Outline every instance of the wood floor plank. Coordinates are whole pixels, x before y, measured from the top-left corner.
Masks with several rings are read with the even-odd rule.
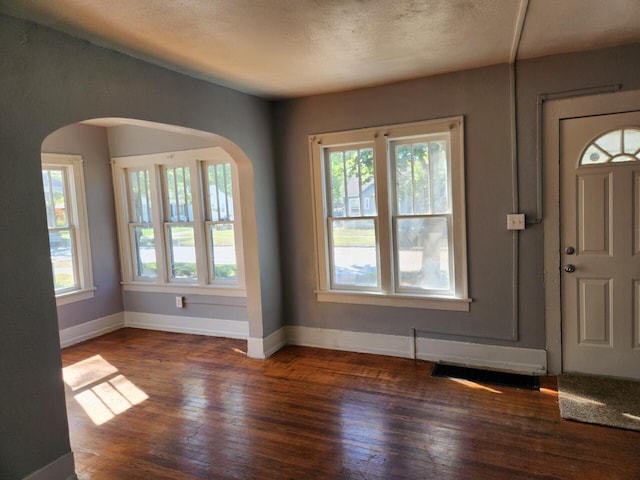
[[[132,329],[123,329],[63,350],[63,367],[72,367],[87,359],[113,372],[75,389],[66,388],[71,441],[80,480],[155,479],[479,479],[640,479],[640,433],[567,421],[559,417],[555,377],[541,378],[541,392],[456,382],[448,379],[430,377],[432,363],[398,358],[288,346],[266,360],[247,359],[244,341]]]

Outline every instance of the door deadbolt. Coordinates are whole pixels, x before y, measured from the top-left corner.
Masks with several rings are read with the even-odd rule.
[[[567,264],[564,268],[565,272],[570,273],[572,273],[576,271],[576,267],[575,266],[571,264]]]
[[[565,248],[565,253],[569,255],[573,255],[575,252],[575,248],[571,246]]]

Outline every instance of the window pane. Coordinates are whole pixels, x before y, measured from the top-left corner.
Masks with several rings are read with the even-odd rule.
[[[193,216],[190,179],[190,172],[188,167],[178,167],[174,168],[168,168],[165,170],[166,190],[167,211],[165,214],[167,221],[176,222],[185,222],[193,220]]]
[[[136,273],[138,277],[153,278],[157,277],[157,269],[155,243],[154,232],[152,227],[148,226],[136,226],[133,228],[135,241],[136,255]]]
[[[585,152],[582,157],[581,161],[581,165],[587,165],[592,164],[605,163],[609,161],[611,157],[610,157],[593,145],[590,145]]]
[[[429,143],[429,155],[431,174],[432,213],[436,214],[451,213],[450,193],[448,174],[447,142],[443,141],[435,141]]]
[[[374,157],[372,148],[363,148],[361,149],[350,149],[342,151],[331,151],[328,156],[327,167],[330,171],[329,185],[331,193],[330,215],[334,217],[344,217],[377,216],[375,197]]]
[[[171,267],[171,277],[177,279],[197,279],[196,258],[194,236],[194,230],[192,226],[169,226],[168,230],[170,254]]]
[[[434,290],[450,290],[449,246],[447,222],[446,218],[423,218],[398,218],[396,222],[396,233],[398,272],[398,279],[400,288],[412,288]]]
[[[414,195],[413,194],[413,162],[411,145],[403,145],[395,145],[396,186],[397,208],[398,214],[403,215],[409,215],[414,213],[413,204]]]
[[[331,221],[331,232],[333,280],[336,286],[363,286],[378,287],[377,245],[374,219],[355,220],[337,219]]]
[[[129,172],[130,208],[130,221],[133,223],[150,223],[152,220],[152,212],[150,195],[149,174],[149,170],[142,170]]]
[[[43,185],[45,197],[45,203],[47,214],[47,222],[49,228],[61,227],[65,227],[69,226],[69,222],[67,210],[66,193],[66,182],[64,170],[48,169],[43,169]]]
[[[395,144],[393,152],[395,164],[396,190],[396,206],[398,215],[418,215],[438,213],[450,213],[450,194],[448,184],[448,171],[446,147],[447,143],[443,141],[434,141],[409,144]]]
[[[413,189],[414,203],[413,214],[427,214],[432,212],[431,197],[430,160],[428,143],[419,143],[412,146],[413,152]]]
[[[216,280],[237,280],[237,266],[235,245],[234,228],[233,224],[218,224],[210,225],[211,251],[213,266],[213,275]]]
[[[617,131],[610,132],[598,138],[594,143],[595,143],[606,152],[611,155],[616,155],[622,152],[622,130],[615,130]]]
[[[234,219],[233,204],[233,197],[231,171],[231,163],[223,163],[225,164],[209,165],[207,169],[209,206],[208,218],[213,221],[225,221]]]
[[[625,153],[632,154],[636,154],[640,149],[640,130],[634,129],[624,129],[624,149]]]
[[[54,278],[54,286],[56,291],[72,288],[77,286],[76,272],[73,255],[73,243],[71,230],[58,230],[54,231],[49,231],[50,253]]]
[[[345,202],[345,188],[344,165],[344,156],[343,152],[331,152],[329,156],[330,160],[331,178],[330,182],[331,192],[331,216],[336,217],[341,217],[345,216],[346,209]]]
[[[228,207],[229,199],[227,194],[226,181],[226,177],[224,169],[224,165],[218,164],[216,166],[217,180],[218,178],[217,190],[218,202],[220,209],[220,213],[219,215],[221,220],[228,220]]]
[[[610,161],[616,163],[621,162],[630,162],[638,160],[637,158],[629,155],[618,155]]]

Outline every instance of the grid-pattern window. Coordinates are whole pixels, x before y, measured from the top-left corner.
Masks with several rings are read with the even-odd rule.
[[[207,243],[210,257],[209,268],[210,277],[217,280],[229,282],[237,281],[238,275],[238,268],[236,254],[233,181],[232,180],[232,165],[228,162],[222,163],[205,164],[206,198],[206,223]]]
[[[162,191],[164,202],[164,230],[167,248],[170,278],[176,280],[198,280],[196,253],[191,176],[189,167],[180,166],[178,167],[164,167],[163,186]]]
[[[390,142],[390,158],[395,176],[393,230],[395,248],[394,252],[396,268],[396,290],[407,292],[430,292],[442,294],[452,294],[452,284],[453,259],[451,255],[453,218],[451,204],[451,192],[449,178],[449,133]]]
[[[131,240],[135,258],[135,277],[140,278],[157,278],[156,244],[154,230],[152,223],[152,201],[150,187],[150,171],[146,169],[139,170],[133,169],[127,171],[129,210],[129,236]]]
[[[232,294],[228,287],[243,289],[244,280],[238,252],[241,246],[238,218],[234,195],[237,189],[237,170],[229,155],[217,147],[202,149],[113,159],[114,179],[120,235],[126,233],[128,241],[122,242],[123,254],[123,270],[125,288],[144,284],[166,286],[179,283],[182,287],[215,286],[224,287],[227,293]]]
[[[76,259],[74,253],[76,246],[73,212],[70,206],[70,196],[67,169],[58,167],[49,167],[42,170],[50,247],[54,279],[55,292],[60,293],[79,288],[79,283]]]
[[[327,228],[329,232],[331,283],[334,288],[354,288],[379,287],[377,227],[377,217],[375,205],[375,180],[374,151],[373,146],[349,146],[338,148],[330,148],[325,151],[325,170],[331,174],[327,175],[328,183]]]
[[[457,117],[448,119],[310,136],[314,180],[318,265],[318,299],[323,301],[388,305],[459,310],[468,310],[466,271],[466,245],[464,199],[464,167],[462,141],[463,118]]]
[[[92,297],[93,291],[88,229],[82,170],[82,160],[80,156],[42,153],[42,178],[54,284],[54,288],[59,304]],[[78,296],[79,291],[82,295]],[[65,300],[61,301],[62,296]]]

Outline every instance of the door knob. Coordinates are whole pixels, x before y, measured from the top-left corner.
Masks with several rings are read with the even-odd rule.
[[[575,266],[571,264],[567,264],[564,268],[565,272],[570,273],[571,273],[575,272],[576,268]]]
[[[575,248],[571,246],[565,248],[565,253],[569,255],[571,255],[575,253]]]

